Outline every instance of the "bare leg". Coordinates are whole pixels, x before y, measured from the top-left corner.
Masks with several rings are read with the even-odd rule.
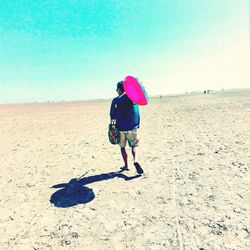
[[[138,155],[138,151],[136,150],[139,150],[135,147],[132,148],[132,153],[134,161],[134,165],[136,169],[138,174],[143,174],[144,172],[137,160]]]
[[[132,147],[132,152],[134,163],[137,162],[138,155],[138,151],[137,147]]]
[[[121,153],[124,161],[125,166],[124,164],[124,168],[128,168],[128,159],[127,152],[125,147],[122,147],[121,149]]]

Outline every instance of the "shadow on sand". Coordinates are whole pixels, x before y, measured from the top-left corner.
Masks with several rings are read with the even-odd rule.
[[[71,207],[80,204],[85,204],[91,201],[95,198],[95,195],[92,189],[85,186],[86,185],[96,182],[112,179],[118,177],[116,178],[121,178],[127,181],[140,177],[141,177],[141,175],[137,175],[129,177],[125,175],[120,172],[113,172],[109,173],[80,178],[78,179],[76,178],[72,179],[67,183],[63,183],[52,186],[52,188],[62,188],[51,195],[50,201],[55,207],[59,207],[64,208]]]

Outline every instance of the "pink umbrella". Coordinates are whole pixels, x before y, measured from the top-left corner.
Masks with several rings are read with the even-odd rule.
[[[148,103],[148,96],[146,91],[145,90],[144,86],[138,82],[138,80],[132,76],[126,76],[124,80],[124,88],[127,95],[132,101],[139,105],[147,105]]]

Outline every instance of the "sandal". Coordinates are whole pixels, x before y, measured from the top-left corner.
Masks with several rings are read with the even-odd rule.
[[[127,167],[124,166],[119,169],[122,171],[127,171],[131,170]]]
[[[136,169],[138,174],[143,174],[144,172],[139,163],[137,162],[135,162],[134,165]]]

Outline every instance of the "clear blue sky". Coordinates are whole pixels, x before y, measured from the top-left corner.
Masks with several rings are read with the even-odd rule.
[[[150,95],[178,93],[194,90],[242,87],[249,87],[248,74],[249,43],[248,38],[248,0],[145,0],[141,1],[133,0],[45,0],[41,1],[27,0],[0,0],[0,103],[11,102],[25,102],[55,100],[76,100],[96,98],[109,98],[115,95],[115,83],[128,75],[138,76],[145,85]]]

